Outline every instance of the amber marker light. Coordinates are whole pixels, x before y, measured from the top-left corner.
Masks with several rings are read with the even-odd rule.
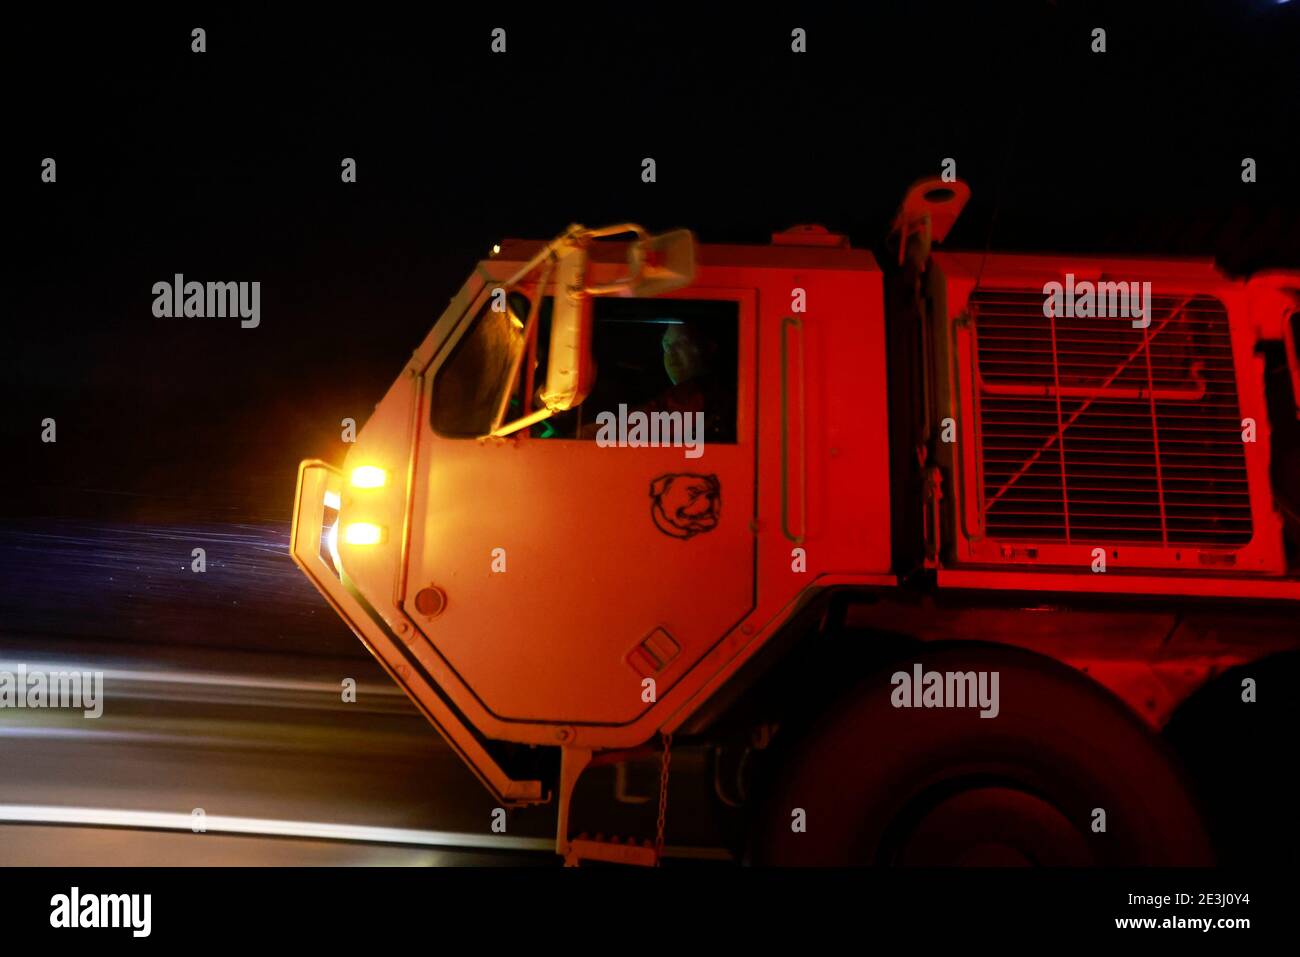
[[[354,469],[351,474],[351,485],[356,488],[370,489],[383,487],[386,481],[386,474],[384,470],[375,466],[361,466]]]
[[[382,543],[386,537],[386,530],[381,526],[366,522],[357,522],[346,525],[344,532],[344,541],[350,545],[372,545]]]

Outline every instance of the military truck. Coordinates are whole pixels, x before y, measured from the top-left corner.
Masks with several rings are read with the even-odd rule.
[[[347,449],[342,468],[314,459],[300,465],[292,537],[293,560],[502,806],[557,803],[557,850],[565,859],[654,864],[661,858],[671,744],[704,741],[716,750],[719,801],[747,805],[740,844],[748,861],[781,864],[897,863],[1180,864],[1210,862],[1216,850],[1205,804],[1162,730],[1214,688],[1219,709],[1249,708],[1270,671],[1300,645],[1300,523],[1296,504],[1299,271],[1228,277],[1207,261],[938,250],[970,195],[965,183],[932,178],[908,191],[888,239],[875,253],[817,225],[787,229],[762,246],[702,244],[685,229],[654,236],[632,223],[593,230],[574,224],[552,241],[504,241],[470,274]],[[641,760],[662,770],[656,836],[573,837],[572,794],[586,768]]]

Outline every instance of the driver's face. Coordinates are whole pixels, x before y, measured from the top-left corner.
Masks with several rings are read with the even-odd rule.
[[[700,347],[691,337],[684,325],[670,325],[664,335],[662,341],[664,353],[664,368],[671,382],[675,385],[691,379],[703,372],[703,356]]]

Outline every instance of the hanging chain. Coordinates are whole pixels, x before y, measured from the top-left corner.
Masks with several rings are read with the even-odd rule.
[[[656,867],[661,863],[664,844],[668,788],[670,766],[672,735],[667,733],[663,737],[663,750],[661,762],[660,788],[655,846],[655,855]]]

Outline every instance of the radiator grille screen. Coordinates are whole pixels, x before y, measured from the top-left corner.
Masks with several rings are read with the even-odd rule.
[[[985,289],[973,293],[968,310],[974,324],[979,417],[977,422],[985,535],[1016,541],[1217,546],[1238,546],[1251,539],[1252,523],[1228,318],[1221,301],[1207,296],[1153,296],[1150,327],[1136,330],[1129,318],[1044,317],[1044,296],[1034,291]]]

